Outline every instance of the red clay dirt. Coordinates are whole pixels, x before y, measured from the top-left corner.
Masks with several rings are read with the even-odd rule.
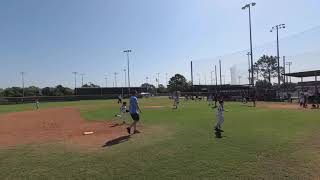
[[[50,143],[54,142],[79,145],[87,145],[97,147],[103,146],[107,141],[126,135],[128,135],[125,128],[127,126],[119,126],[111,127],[116,122],[90,122],[82,119],[78,110],[73,107],[68,107],[66,108],[56,108],[39,110],[22,112],[0,115],[0,147],[17,146],[15,145],[27,144]],[[87,131],[92,131],[95,133],[91,135],[84,135],[82,134]]]

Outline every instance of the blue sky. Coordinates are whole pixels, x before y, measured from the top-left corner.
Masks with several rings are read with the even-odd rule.
[[[20,86],[21,82],[19,72],[25,71],[26,86],[33,85],[42,87],[60,84],[73,87],[74,82],[73,71],[86,74],[84,82],[91,82],[105,86],[104,76],[108,75],[108,85],[112,86],[114,79],[113,72],[118,72],[118,85],[123,85],[124,79],[124,74],[122,70],[126,67],[126,57],[122,51],[126,49],[132,49],[131,58],[131,85],[139,85],[144,82],[146,77],[149,77],[149,82],[155,83],[156,73],[160,72],[160,83],[165,83],[165,74],[181,73],[190,79],[189,64],[191,59],[199,62],[202,58],[207,67],[217,63],[217,56],[228,57],[230,53],[239,52],[236,57],[242,55],[238,63],[236,58],[230,58],[224,62],[224,74],[228,76],[229,67],[235,64],[246,65],[246,56],[242,53],[249,47],[248,20],[247,11],[240,10],[242,6],[250,1],[240,0],[102,0],[12,0],[0,2],[0,87]],[[293,35],[319,25],[320,11],[320,0],[256,0],[257,5],[252,9],[253,37],[254,47],[263,44],[275,41],[275,34],[268,31],[275,24],[285,23],[288,28],[280,33],[280,37],[284,39],[283,50],[288,56],[293,58],[308,51],[317,52],[311,57],[316,57],[320,50],[314,47],[320,48],[319,43],[320,30],[316,30],[297,40]],[[310,60],[309,65],[301,69],[320,68],[319,60]],[[261,45],[260,49],[271,49],[270,52],[274,52],[274,42],[265,47]],[[293,70],[301,70],[299,63],[302,59],[296,58],[296,65]],[[301,44],[294,48],[292,44]],[[286,41],[285,37],[290,37]]]

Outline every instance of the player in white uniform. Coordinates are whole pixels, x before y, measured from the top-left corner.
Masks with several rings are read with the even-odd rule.
[[[208,105],[211,106],[213,105],[213,95],[211,93],[208,97]]]
[[[178,109],[178,108],[180,101],[179,93],[177,92],[176,91],[174,98],[174,102],[173,107],[174,109]]]
[[[123,102],[120,108],[120,111],[119,113],[120,114],[114,115],[118,117],[122,120],[123,124],[126,124],[127,114],[128,111],[126,107],[126,102]]]
[[[221,101],[220,99],[219,104],[217,111],[217,122],[215,126],[215,130],[218,132],[224,132],[221,127],[224,121],[224,103],[222,99]]]
[[[35,105],[36,109],[39,109],[39,104],[40,104],[38,99],[35,100]]]

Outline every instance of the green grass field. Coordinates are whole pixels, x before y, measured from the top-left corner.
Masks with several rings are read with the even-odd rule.
[[[25,145],[9,148],[0,148],[0,179],[149,179],[303,179],[320,178],[320,141],[320,111],[306,110],[291,110],[254,108],[238,103],[226,102],[225,107],[230,112],[226,112],[223,128],[225,131],[223,139],[215,139],[213,129],[214,124],[216,120],[215,113],[205,102],[181,102],[181,108],[173,111],[170,107],[172,103],[167,99],[154,98],[139,101],[142,107],[147,105],[164,106],[164,108],[146,109],[142,108],[143,112],[141,122],[147,131],[135,136],[128,141],[111,147],[87,151],[67,148],[65,144],[43,144]],[[90,121],[107,120],[116,112],[118,108],[114,101],[82,101],[78,102],[50,103],[42,103],[40,108],[86,105],[102,105],[95,108],[81,109],[81,116]],[[22,105],[0,106],[0,114],[18,111],[29,110],[34,107],[30,104]]]

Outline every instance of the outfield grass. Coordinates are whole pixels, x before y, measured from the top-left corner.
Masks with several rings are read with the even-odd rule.
[[[214,139],[213,128],[215,120],[215,112],[207,106],[205,102],[182,102],[180,110],[171,110],[171,101],[164,99],[155,99],[140,100],[142,106],[154,105],[167,106],[159,109],[143,109],[141,122],[147,131],[140,134],[121,144],[95,151],[86,151],[68,148],[63,144],[25,145],[7,149],[0,149],[0,179],[134,179],[246,179],[250,178],[279,179],[310,178],[319,175],[320,169],[317,165],[320,161],[320,142],[318,142],[320,125],[319,111],[285,110],[254,108],[237,103],[226,103],[226,109],[230,110],[225,114],[224,139]],[[84,105],[101,105],[94,108],[81,108],[81,115],[90,121],[110,119],[119,109],[114,101],[82,101],[78,102],[40,104],[42,108]],[[4,113],[32,109],[32,105],[19,105],[15,106],[0,106],[0,112]]]

